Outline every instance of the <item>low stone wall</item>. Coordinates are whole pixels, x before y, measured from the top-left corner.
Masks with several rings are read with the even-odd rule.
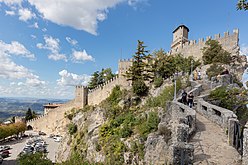
[[[246,123],[246,124],[243,131],[243,154],[242,161],[242,165],[247,165],[248,163],[248,123]]]
[[[194,134],[194,133],[196,129],[196,111],[191,108],[190,107],[179,102],[173,102],[172,105],[172,112],[173,120],[178,120],[179,124],[184,124],[188,126],[187,135],[188,133],[186,140],[181,140],[187,142],[192,134]]]
[[[171,135],[175,136],[171,138],[175,139],[173,141],[172,150],[173,164],[177,165],[184,164],[189,164],[187,165],[193,164],[194,147],[192,144],[188,144],[188,142],[190,138],[194,133],[196,129],[196,114],[195,110],[194,110],[188,106],[176,101],[173,101],[171,107],[172,115],[172,119],[170,119],[174,121],[174,130],[175,132]]]
[[[229,119],[237,119],[237,116],[231,111],[227,109],[220,107],[217,106],[209,103],[203,100],[203,98],[199,98],[197,103],[197,107],[196,111],[201,114],[207,118],[211,121],[219,125],[220,126],[225,130],[229,129],[228,128],[229,123]]]

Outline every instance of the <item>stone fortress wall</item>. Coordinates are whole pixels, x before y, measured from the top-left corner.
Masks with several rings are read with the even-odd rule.
[[[100,103],[108,97],[115,86],[118,85],[123,89],[123,88],[128,89],[131,87],[130,82],[128,82],[124,76],[123,76],[132,63],[132,61],[130,60],[120,60],[118,65],[119,69],[118,68],[119,75],[106,82],[105,83],[98,86],[94,89],[88,91],[87,87],[82,86],[80,85],[75,87],[75,98],[71,101],[64,104],[50,111],[46,114],[34,119],[27,121],[27,126],[31,126],[35,131],[41,131],[46,133],[49,134],[53,133],[54,134],[58,134],[62,135],[67,132],[66,126],[70,121],[65,117],[65,113],[71,111],[71,109],[76,108],[82,108],[86,105],[96,105]]]
[[[44,115],[40,116],[37,118],[27,121],[27,126],[32,126],[33,130],[37,131],[41,131],[46,133],[49,134],[58,134],[63,135],[67,130],[65,126],[70,123],[69,119],[65,118],[65,112],[67,112],[71,110],[73,108],[77,106],[77,102],[75,102],[75,98],[74,100],[68,102],[59,107],[58,107]]]
[[[220,43],[225,50],[231,53],[231,55],[238,55],[239,53],[240,48],[239,47],[239,31],[238,29],[234,29],[232,34],[229,34],[229,32],[224,32],[224,36],[222,38],[220,34],[217,34],[213,36],[215,37],[208,36],[204,41],[204,38],[199,39],[198,42],[195,40],[189,40],[182,42],[181,43],[180,46],[179,46],[174,49],[173,48],[168,52],[167,52],[169,55],[174,54],[180,53],[184,56],[186,57],[191,56],[195,57],[197,59],[201,59],[203,54],[202,53],[202,48],[206,46],[205,44],[207,40],[211,39],[216,40]],[[175,42],[180,42],[180,41],[181,40],[177,41]],[[185,39],[185,37],[182,38]]]
[[[131,85],[131,82],[127,81],[127,80],[124,76],[126,72],[131,65],[132,64],[132,60],[130,59],[126,60],[120,60],[118,64],[118,75],[105,83],[98,86],[94,89],[93,90],[89,90],[87,98],[88,98],[88,105],[96,105],[100,103],[107,98],[110,94],[113,88],[117,85],[118,85],[122,88],[126,89],[130,89]]]
[[[31,125],[34,130],[44,131],[42,132],[51,133],[62,134],[66,133],[66,126],[70,121],[65,117],[65,113],[71,111],[72,108],[82,108],[86,105],[96,105],[100,103],[107,98],[110,94],[113,88],[117,85],[121,86],[121,88],[130,89],[131,87],[131,82],[126,80],[124,76],[129,67],[132,65],[132,60],[130,59],[128,60],[120,60],[118,63],[118,74],[117,76],[92,90],[88,90],[87,87],[80,86],[76,86],[75,93],[75,98],[71,101],[49,112],[45,115],[39,117],[33,120],[27,121],[27,125]],[[202,58],[202,49],[205,45],[205,41],[201,38],[197,44],[195,40],[193,41],[188,41],[187,34],[183,34],[189,31],[187,27],[183,30],[184,25],[175,30],[173,35],[178,35],[178,37],[173,38],[173,45],[176,47],[172,47],[170,52],[168,54],[182,53],[185,57],[193,55],[192,56],[198,59]],[[227,32],[224,33],[224,37],[220,37],[221,34],[215,35],[215,39],[221,43],[224,49],[236,55],[239,53],[239,48],[238,44],[239,38],[239,32],[236,28],[231,35]],[[211,38],[212,37],[207,37],[207,40]]]

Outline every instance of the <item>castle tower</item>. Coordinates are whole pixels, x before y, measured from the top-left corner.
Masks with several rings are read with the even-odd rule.
[[[118,67],[118,72],[119,76],[122,76],[126,74],[126,70],[127,72],[129,68],[132,64],[132,59],[128,60],[119,60]]]
[[[182,45],[187,42],[188,42],[188,36],[189,28],[184,25],[181,25],[177,27],[173,32],[173,40],[171,46],[171,50],[173,51],[177,51],[178,49],[182,48]]]
[[[83,107],[88,104],[88,88],[81,85],[79,85],[74,88],[76,88],[75,91],[75,98],[74,100],[76,104],[80,107]]]

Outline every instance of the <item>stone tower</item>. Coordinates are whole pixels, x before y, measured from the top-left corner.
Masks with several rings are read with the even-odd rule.
[[[81,85],[77,85],[75,91],[75,100],[74,98],[75,104],[79,107],[83,107],[88,104],[88,88]]]
[[[118,75],[121,76],[125,75],[126,73],[126,72],[132,64],[132,59],[128,60],[119,60],[118,67]]]
[[[177,27],[173,32],[173,40],[171,45],[171,49],[172,51],[176,51],[181,48],[182,48],[183,44],[187,42],[188,42],[188,36],[189,28],[184,25],[181,25]]]

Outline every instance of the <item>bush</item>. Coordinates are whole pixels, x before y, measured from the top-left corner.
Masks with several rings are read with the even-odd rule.
[[[70,134],[71,135],[72,135],[77,132],[77,125],[73,124],[75,123],[70,123],[68,126],[68,130]]]
[[[138,129],[139,133],[141,136],[146,138],[148,134],[157,130],[159,121],[159,118],[156,112],[150,112],[148,115],[148,119],[145,119],[144,123],[143,121],[139,126],[138,124]]]
[[[160,87],[163,83],[163,78],[162,77],[158,77],[154,79],[154,87],[156,88]]]
[[[156,97],[152,97],[148,98],[147,102],[145,104],[146,107],[161,107],[165,108],[165,107],[167,103],[168,102],[173,100],[174,94],[174,85],[169,86],[165,87],[165,88],[161,93],[160,95]],[[176,87],[178,93],[179,89],[181,89],[182,84],[180,80],[178,78],[176,85],[177,83]]]
[[[218,64],[215,63],[213,64],[207,69],[206,74],[207,74],[209,79],[211,79],[213,77],[220,75],[224,70],[224,68]]]
[[[41,153],[38,153],[38,152],[34,154],[25,154],[19,157],[18,159],[19,165],[51,165],[53,164],[52,161],[46,158],[45,154]]]
[[[143,80],[138,80],[134,81],[132,85],[134,86],[132,86],[133,92],[134,93],[139,96],[143,96],[147,95],[149,87],[148,89],[148,85],[147,87],[145,83]]]

